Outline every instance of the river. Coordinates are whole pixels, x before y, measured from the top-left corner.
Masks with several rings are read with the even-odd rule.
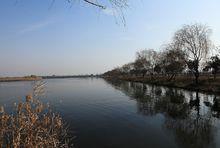
[[[166,148],[220,148],[220,96],[208,95],[201,93],[171,88],[155,86],[139,83],[120,81],[109,81],[99,78],[71,78],[69,79],[45,79],[45,93],[40,98],[45,102],[49,102],[56,113],[60,113],[69,127],[70,134],[74,139],[75,147],[78,148]],[[0,82],[0,105],[3,105],[6,111],[10,112],[14,102],[24,99],[26,94],[31,93],[33,82]]]

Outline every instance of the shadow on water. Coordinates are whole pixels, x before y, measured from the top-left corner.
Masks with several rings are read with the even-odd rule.
[[[154,116],[160,114],[164,116],[164,120],[163,127],[167,132],[173,133],[176,142],[180,147],[195,148],[199,148],[216,147],[216,136],[215,138],[217,125],[219,121],[220,115],[220,98],[217,96],[213,96],[201,94],[197,92],[192,92],[179,89],[171,88],[161,87],[139,83],[130,82],[122,81],[113,81],[105,80],[110,84],[116,89],[121,91],[132,99],[135,99],[137,102],[137,110],[139,114],[146,116]]]

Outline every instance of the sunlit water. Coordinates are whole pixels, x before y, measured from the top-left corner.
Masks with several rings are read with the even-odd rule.
[[[68,124],[72,135],[77,136],[74,140],[76,147],[83,148],[165,148],[163,147],[172,148],[180,147],[183,148],[206,148],[211,147],[216,148],[220,148],[220,97],[213,95],[207,95],[199,93],[176,89],[171,89],[164,87],[159,87],[138,83],[114,81],[109,81],[94,78],[80,79],[54,79],[46,80],[46,94],[42,97],[45,102],[50,102],[56,112],[60,113]],[[16,82],[4,83],[0,82],[0,105],[4,105],[10,113],[12,104],[24,98],[25,95],[31,92],[33,82]]]

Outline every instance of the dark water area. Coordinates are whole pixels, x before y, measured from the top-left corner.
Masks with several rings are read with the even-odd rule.
[[[45,88],[46,94],[40,98],[44,101],[48,102],[52,105],[55,111],[60,113],[69,127],[71,134],[75,136],[74,142],[76,148],[167,148],[220,148],[220,96],[210,95],[178,89],[155,86],[139,83],[119,81],[109,81],[97,78],[74,78],[72,79],[51,79],[45,80],[46,84]],[[33,82],[2,82],[0,85],[0,105],[4,106],[9,113],[14,102],[24,99],[26,94],[31,93]]]

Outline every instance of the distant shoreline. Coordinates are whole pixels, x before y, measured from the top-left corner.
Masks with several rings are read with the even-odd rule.
[[[26,77],[0,77],[0,82],[8,82],[23,81],[33,81],[42,80],[42,77],[34,76],[28,76]]]
[[[23,81],[36,81],[44,79],[59,79],[74,78],[97,78],[101,76],[99,75],[68,75],[64,76],[33,76],[17,77],[0,77],[0,82],[8,82]]]
[[[61,76],[60,74],[60,76],[56,75],[52,76],[42,76],[42,79],[57,79],[72,78],[96,78],[101,76],[99,75],[65,75]]]

